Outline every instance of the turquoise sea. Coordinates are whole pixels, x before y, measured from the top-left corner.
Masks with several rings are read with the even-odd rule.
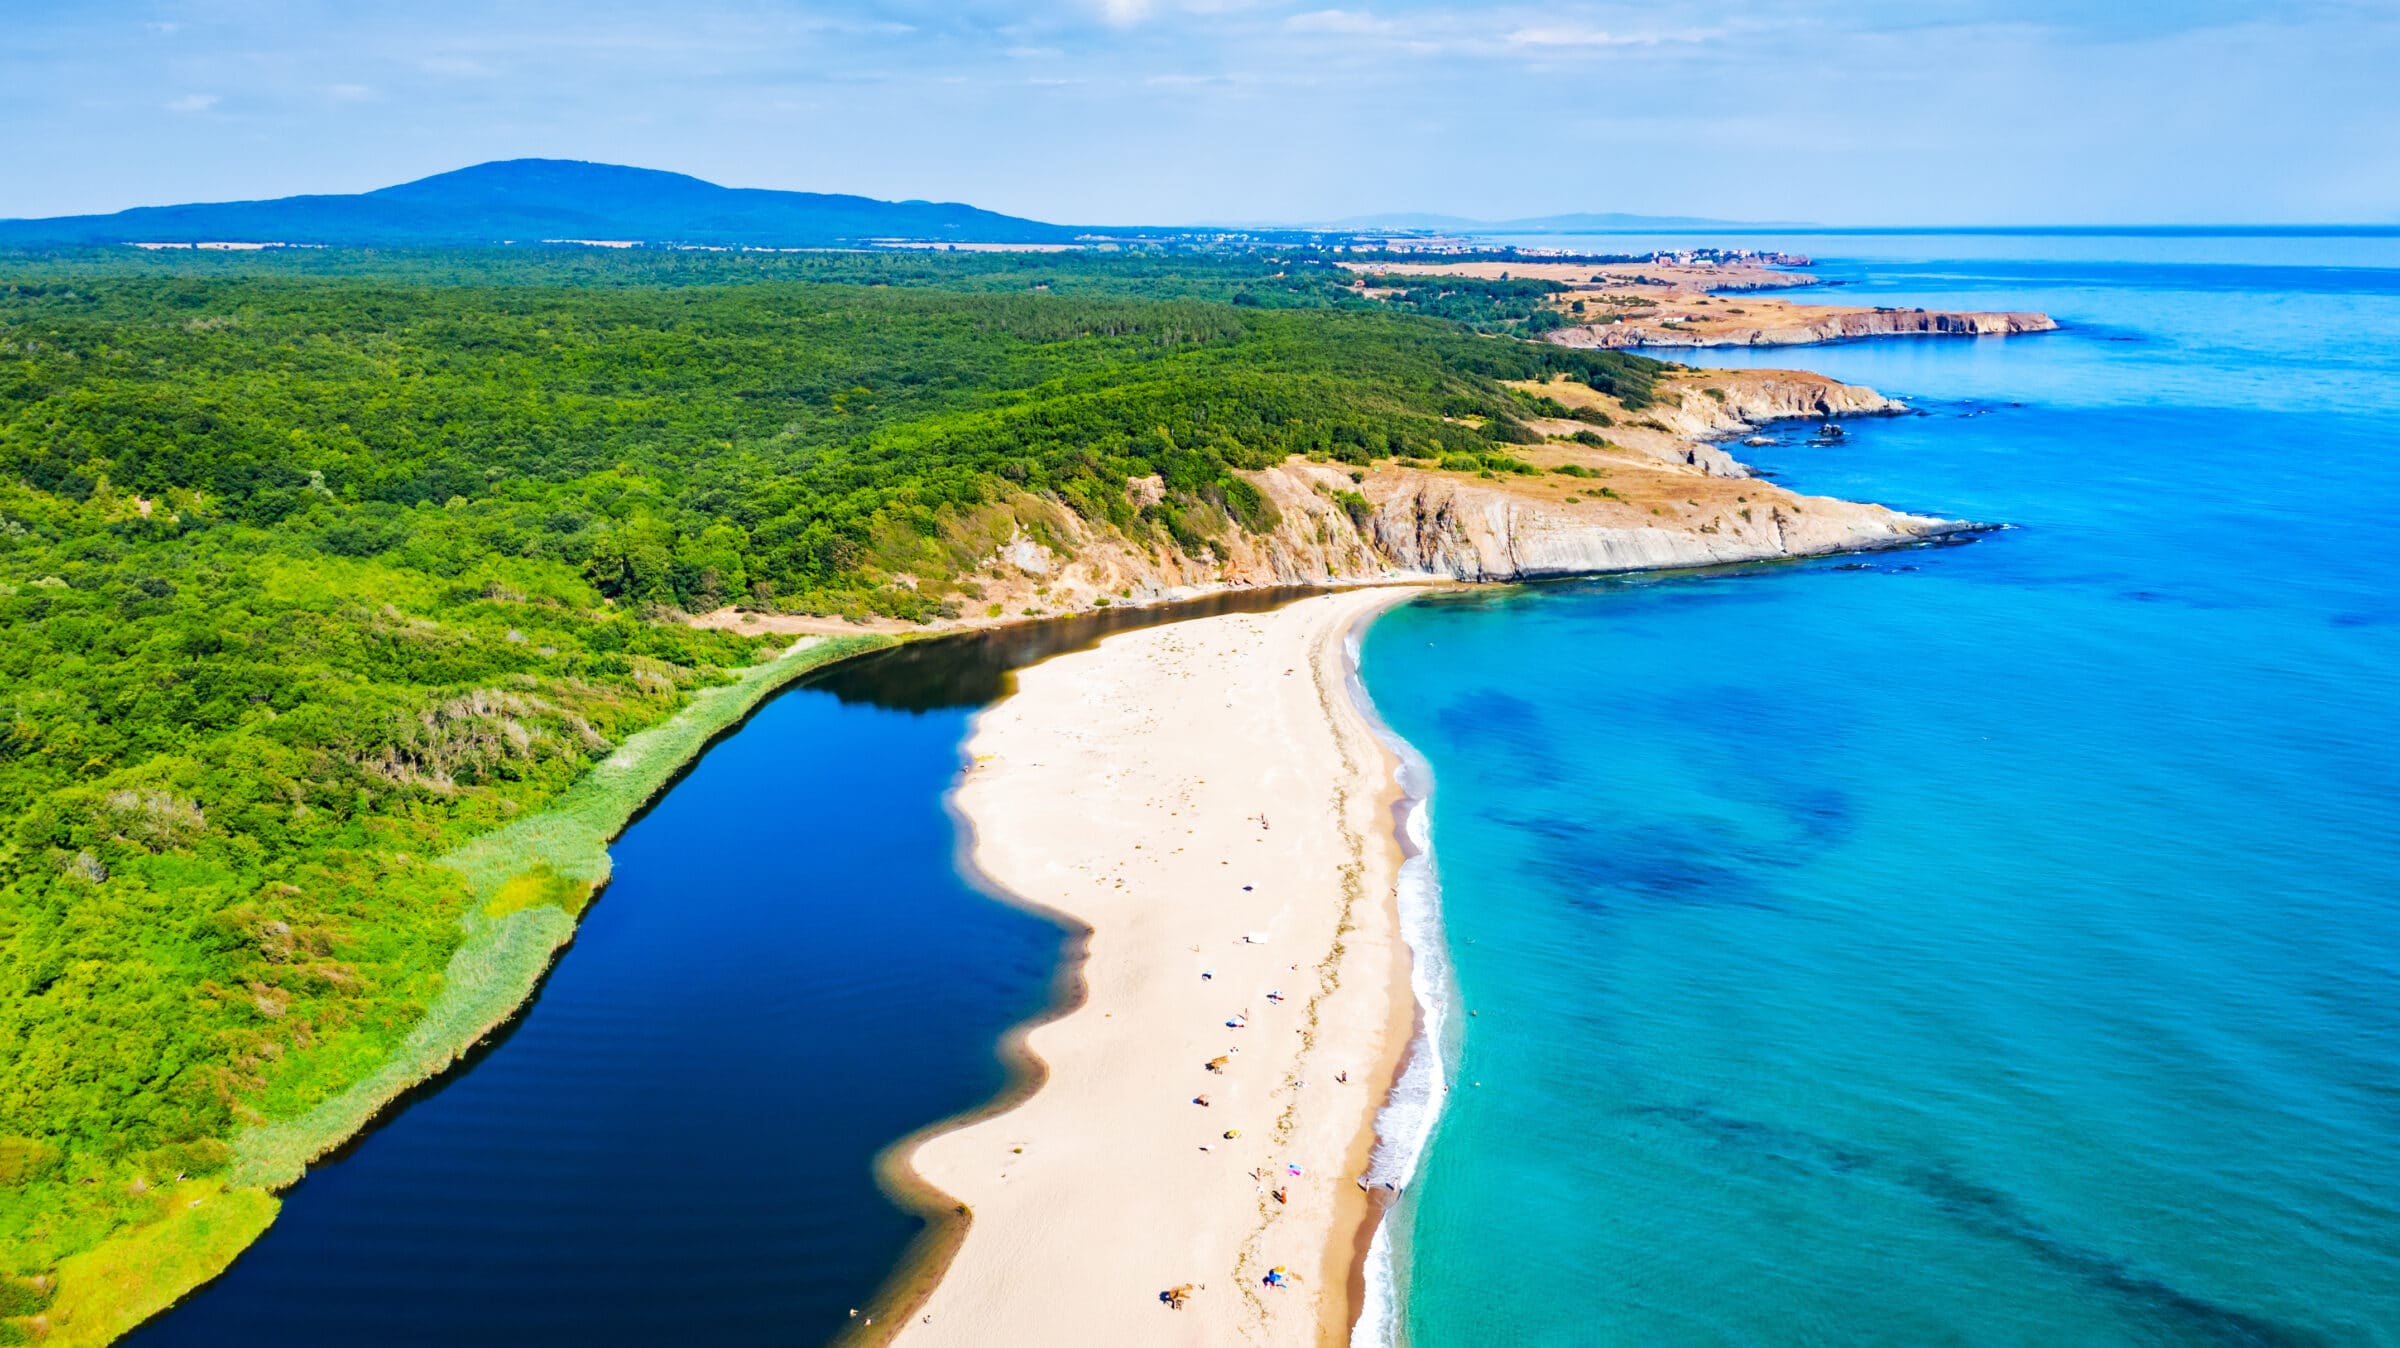
[[[1832,448],[1792,431],[1747,454],[1794,488],[2015,526],[1961,546],[1734,571],[1535,586],[1416,603],[1387,615],[1364,640],[1362,677],[1382,716],[1430,765],[1432,849],[1450,965],[1446,1104],[1392,1227],[1405,1309],[1385,1334],[1415,1344],[2400,1344],[2400,287],[2400,239],[1889,236],[1763,240],[1814,252],[1849,287],[1800,299],[2051,311],[2065,332],[2010,340],[1924,339],[1706,357],[1711,364],[1801,365],[1906,397],[1925,415],[1858,423]]]

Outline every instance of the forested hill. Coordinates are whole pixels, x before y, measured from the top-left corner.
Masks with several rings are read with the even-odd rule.
[[[1296,455],[1363,465],[1400,455],[1469,472],[1535,436],[1523,419],[1548,414],[1501,382],[1566,375],[1643,406],[1657,363],[1478,333],[1466,322],[1388,311],[1332,264],[1296,260],[575,252],[0,259],[0,1344],[25,1340],[105,1269],[207,1276],[199,1256],[163,1249],[198,1185],[225,1183],[243,1136],[302,1115],[379,1069],[439,995],[465,919],[498,914],[443,857],[469,839],[550,808],[613,749],[777,649],[776,641],[688,625],[682,612],[735,602],[767,610],[933,617],[979,599],[974,573],[1012,530],[1066,517],[1156,555],[1201,558],[1232,532],[1272,526],[1275,509],[1242,474]],[[1507,322],[1524,297],[1501,289],[1448,294],[1473,322]],[[536,885],[489,902],[579,907],[581,891]]]
[[[143,207],[111,214],[0,222],[0,245],[232,242],[398,246],[453,245],[568,239],[723,246],[804,247],[882,239],[1019,244],[1067,241],[1073,229],[956,204],[882,201],[858,196],[723,187],[682,174],[577,161],[521,159],[496,161],[356,195],[311,195],[259,201]]]

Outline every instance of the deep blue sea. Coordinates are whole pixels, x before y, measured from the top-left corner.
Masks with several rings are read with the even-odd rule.
[[[2015,526],[1962,546],[1703,574],[1535,586],[1419,602],[1387,615],[1365,639],[1362,676],[1382,715],[1432,766],[1431,834],[1455,982],[1454,1091],[1398,1219],[1412,1344],[2400,1345],[2400,239],[1810,236],[1788,240],[1852,285],[1801,300],[2047,310],[2068,326],[2056,335],[1704,354],[1710,364],[1799,365],[1908,398],[1924,416],[1857,422],[1834,448],[1788,433],[1748,456],[1795,488]]]

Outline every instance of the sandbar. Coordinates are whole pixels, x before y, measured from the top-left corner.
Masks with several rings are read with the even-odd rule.
[[[1380,1208],[1361,1187],[1375,1117],[1409,1043],[1413,1007],[1394,897],[1401,852],[1393,833],[1394,764],[1347,691],[1352,630],[1422,587],[1386,586],[1315,595],[1269,613],[1218,616],[1133,631],[1019,672],[1017,692],[980,715],[954,805],[973,832],[972,864],[1004,896],[1087,927],[1079,1000],[1023,1040],[1047,1075],[1016,1107],[929,1137],[904,1158],[907,1169],[969,1216],[945,1269],[895,1328],[903,1344],[1343,1343],[1357,1314],[1359,1260]],[[1189,1289],[1179,1310],[1162,1294]]]

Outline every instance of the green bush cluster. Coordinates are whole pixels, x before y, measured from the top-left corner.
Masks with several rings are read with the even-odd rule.
[[[1553,281],[1520,278],[1492,280],[1449,275],[1423,276],[1385,274],[1372,277],[1369,284],[1388,291],[1386,303],[1407,312],[1445,319],[1481,332],[1534,335],[1568,325],[1569,319],[1549,302],[1568,288]]]

